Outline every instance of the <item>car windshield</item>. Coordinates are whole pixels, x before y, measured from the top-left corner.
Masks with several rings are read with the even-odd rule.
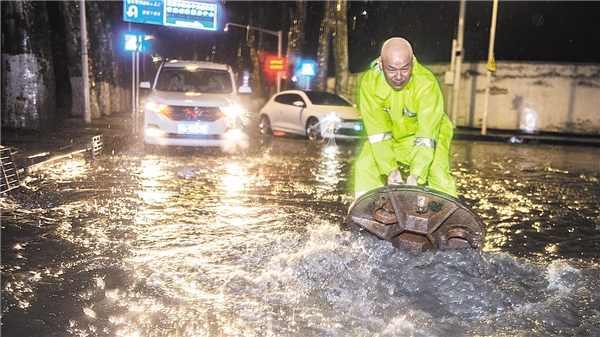
[[[350,102],[337,95],[326,92],[308,91],[310,92],[305,92],[313,104],[318,105],[344,106],[354,106]]]
[[[160,73],[156,86],[156,90],[176,92],[182,92],[193,91],[207,93],[216,93],[227,94],[232,93],[233,89],[230,75],[226,70],[203,69],[171,68],[163,68]]]

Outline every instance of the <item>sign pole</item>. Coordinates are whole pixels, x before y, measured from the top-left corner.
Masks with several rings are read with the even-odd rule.
[[[466,0],[461,0],[459,10],[459,19],[457,35],[456,54],[455,60],[454,75],[452,96],[451,101],[452,99],[451,113],[453,126],[456,128],[457,124],[458,108],[460,88],[460,84],[462,67],[462,63],[464,51],[464,26],[466,7]]]
[[[91,122],[90,106],[89,97],[90,94],[89,89],[88,57],[87,42],[87,28],[86,21],[85,4],[85,0],[80,0],[80,19],[81,41],[82,72],[82,76],[84,93],[84,120],[86,124]]]
[[[131,101],[132,107],[132,134],[136,135],[136,124],[135,120],[136,112],[135,114],[136,109],[135,104],[135,73],[135,56],[133,51],[132,53],[132,83],[132,87],[131,91],[132,95],[131,99],[133,100]],[[129,31],[131,31],[131,23],[129,23]]]
[[[135,124],[134,129],[134,133],[137,134],[138,130],[138,120],[139,110],[138,112],[139,104],[139,78],[140,74],[139,69],[139,54],[140,54],[137,50],[135,53],[136,61],[136,65],[135,69],[136,73],[135,79],[136,77],[135,84],[135,107],[134,111],[135,115],[134,122]]]
[[[282,32],[281,30],[277,32],[278,40],[278,53],[277,55],[280,60],[282,56]],[[281,90],[281,79],[282,75],[280,70],[277,74],[277,92],[278,94]]]
[[[489,106],[489,101],[491,81],[491,73],[492,71],[488,65],[487,67],[486,82],[486,87],[484,105],[484,109],[482,125],[481,134],[486,136],[487,130],[487,118]],[[496,28],[497,16],[498,4],[498,0],[493,0],[493,9],[491,26],[490,33],[490,39],[488,57],[488,64],[492,60],[494,53],[494,45]]]

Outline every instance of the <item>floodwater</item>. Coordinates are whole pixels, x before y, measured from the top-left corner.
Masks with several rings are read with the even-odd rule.
[[[432,252],[414,255],[396,251],[390,244],[370,237],[356,237],[342,227],[352,198],[348,187],[358,143],[311,143],[303,139],[253,137],[249,148],[242,153],[228,154],[206,149],[173,149],[147,152],[138,145],[122,146],[92,162],[79,158],[51,164],[29,176],[24,187],[2,199],[2,336],[595,336],[600,335],[600,150],[595,148],[455,141],[452,150],[453,173],[458,180],[460,198],[480,214],[487,226],[486,244],[483,253],[467,250]]]

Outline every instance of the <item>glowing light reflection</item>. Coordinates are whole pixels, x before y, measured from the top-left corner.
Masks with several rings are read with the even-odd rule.
[[[337,184],[341,181],[343,164],[337,157],[339,150],[336,145],[327,145],[322,148],[321,153],[322,158],[317,168],[315,176],[316,179],[320,184],[316,187],[319,193],[331,191],[337,189]]]
[[[75,156],[67,160],[61,160],[45,164],[44,171],[48,173],[49,178],[57,180],[59,182],[68,182],[73,179],[82,177],[87,173],[89,169],[89,165],[83,156]]]
[[[170,195],[170,193],[165,192],[165,189],[159,189],[156,187],[161,187],[164,183],[164,181],[167,177],[167,170],[165,170],[164,164],[159,161],[157,157],[147,157],[142,161],[139,174],[140,183],[142,187],[146,187],[146,190],[140,190],[136,193],[148,204],[161,203],[165,201]]]
[[[232,129],[225,133],[223,138],[222,149],[225,152],[230,153],[234,153],[247,148],[249,144],[247,135],[238,129]]]
[[[238,163],[232,162],[225,164],[225,172],[222,176],[220,190],[224,190],[228,196],[236,196],[240,194],[240,192],[244,190],[244,186],[252,181],[253,177],[247,174],[247,170]]]

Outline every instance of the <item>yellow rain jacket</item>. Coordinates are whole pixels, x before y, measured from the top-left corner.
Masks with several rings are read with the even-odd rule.
[[[366,72],[361,81],[358,99],[359,107],[368,138],[356,162],[355,171],[355,192],[362,193],[384,185],[381,176],[398,169],[398,163],[410,166],[410,174],[418,175],[418,183],[457,197],[455,180],[450,174],[449,156],[450,144],[453,134],[453,126],[444,111],[444,100],[438,83],[433,74],[415,59],[409,83],[400,91],[393,90],[386,81],[383,71],[379,67],[377,62],[373,63],[371,69]]]

